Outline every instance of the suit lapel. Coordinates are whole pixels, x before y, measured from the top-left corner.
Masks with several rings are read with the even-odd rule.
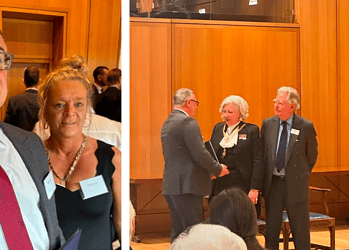
[[[217,126],[217,128],[214,135],[213,136],[213,141],[211,142],[214,148],[215,153],[217,154],[217,152],[219,148],[220,143],[223,137],[223,133],[224,123],[219,123]]]
[[[286,152],[285,166],[287,166],[289,160],[292,153],[293,149],[298,137],[298,135],[291,133],[290,134],[290,136],[288,146]],[[297,130],[300,132],[301,126],[302,126],[302,122],[296,114],[294,114],[294,115],[291,128],[291,132],[292,132],[292,129]]]
[[[9,139],[18,152],[22,159],[25,165],[27,165],[28,161],[27,163],[28,154],[29,156],[32,152],[30,148],[27,144],[26,142],[28,138],[26,134],[22,133],[17,133],[13,131],[11,127],[4,123],[0,123],[0,127],[1,127],[4,133]]]

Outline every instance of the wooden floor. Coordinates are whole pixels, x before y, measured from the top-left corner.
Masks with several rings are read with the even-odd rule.
[[[141,243],[131,243],[133,250],[168,250],[170,243],[170,238],[168,234],[143,234],[138,236],[141,240]],[[349,225],[337,225],[336,228],[336,249],[349,249]],[[329,245],[329,232],[325,229],[320,229],[316,230],[311,229],[311,238],[312,242],[321,244],[325,244]],[[264,237],[261,235],[256,236],[261,244],[264,245]],[[293,243],[290,242],[289,249],[294,249]],[[280,244],[280,249],[283,249],[283,244]]]

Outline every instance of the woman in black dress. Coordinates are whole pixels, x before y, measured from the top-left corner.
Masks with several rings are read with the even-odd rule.
[[[226,165],[231,173],[227,175],[214,180],[212,192],[210,199],[226,189],[232,187],[237,187],[244,191],[256,206],[258,217],[260,213],[259,194],[262,187],[263,177],[262,152],[262,143],[258,126],[254,124],[243,122],[248,116],[248,111],[249,107],[246,101],[240,96],[231,95],[224,99],[220,107],[220,111],[223,122],[217,123],[214,128],[211,138],[211,142],[220,162]]]
[[[83,134],[82,129],[91,106],[91,83],[84,73],[68,67],[64,67],[51,72],[39,88],[39,101],[40,109],[39,116],[45,127],[49,128],[50,136],[44,143],[48,154],[49,166],[53,174],[56,185],[55,196],[59,223],[64,235],[67,240],[78,228],[82,229],[78,250],[97,249],[112,249],[112,242],[121,235],[121,154],[118,149],[101,141],[94,139]]]

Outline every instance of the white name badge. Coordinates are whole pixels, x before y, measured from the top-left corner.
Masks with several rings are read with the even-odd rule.
[[[79,182],[81,187],[80,192],[83,199],[83,200],[87,199],[100,195],[107,193],[108,193],[108,190],[104,181],[103,177],[101,175],[85,180]]]
[[[297,129],[291,129],[291,134],[299,135],[299,132],[301,132]]]
[[[50,200],[51,199],[53,194],[54,194],[56,187],[54,180],[53,174],[51,170],[45,179],[44,182],[44,183],[48,199]]]

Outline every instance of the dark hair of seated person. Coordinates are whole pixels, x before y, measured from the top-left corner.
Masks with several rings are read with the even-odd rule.
[[[241,190],[237,188],[230,188],[225,190],[224,190],[218,195],[213,198],[209,205],[210,220],[209,218],[210,224],[215,224],[222,225],[228,228],[233,232],[241,237],[245,241],[248,250],[255,250],[264,249],[259,243],[256,237],[258,232],[257,221],[257,217],[256,213],[255,206],[249,197]]]

